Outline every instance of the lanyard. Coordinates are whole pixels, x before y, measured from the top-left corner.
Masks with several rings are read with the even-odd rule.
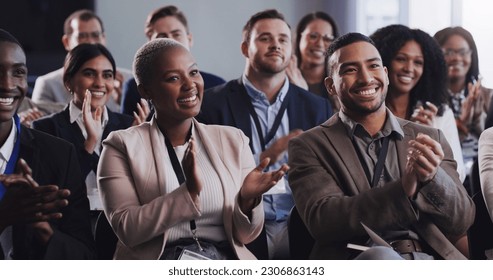
[[[389,140],[390,136],[386,136],[388,137],[384,137],[383,141],[382,146],[379,153],[376,165],[375,164],[373,177],[372,179],[369,173],[369,167],[365,165],[363,166],[364,168],[365,173],[369,183],[372,188],[377,186],[380,178],[383,171],[387,154],[389,146]],[[364,162],[363,156],[360,151],[355,142],[353,138],[353,144],[360,160],[360,162]]]
[[[21,129],[19,117],[15,113],[14,118],[14,123],[16,126],[17,130],[16,141],[15,141],[13,150],[9,160],[8,160],[6,168],[4,174],[10,174],[14,173],[16,163],[19,155],[20,149],[20,133]],[[5,186],[0,181],[0,200],[2,199],[6,191]]]
[[[163,133],[165,137],[165,143],[172,165],[174,171],[177,177],[178,181],[180,185],[184,183],[186,180],[180,163],[172,145],[168,137]],[[197,227],[196,228],[196,223],[194,219],[193,219],[191,220],[190,221],[190,227],[192,234],[193,239],[195,240],[198,246],[201,251],[204,251],[200,244],[196,235]],[[192,126],[187,136],[187,141],[191,138],[192,128]]]
[[[284,114],[287,108],[289,101],[289,94],[286,95],[277,114],[273,124],[270,130],[264,138],[259,118],[250,99],[246,103],[254,122],[259,138],[262,151],[265,151],[266,147],[266,144],[270,142],[274,137],[281,123]],[[247,98],[248,96],[245,88],[245,94]]]

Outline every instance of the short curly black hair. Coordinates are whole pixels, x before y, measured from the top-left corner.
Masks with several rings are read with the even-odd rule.
[[[390,66],[392,61],[395,57],[400,49],[409,41],[415,41],[421,48],[424,60],[423,73],[420,79],[416,85],[411,91],[409,104],[411,112],[416,105],[418,101],[427,101],[432,103],[439,108],[438,115],[443,115],[444,107],[443,105],[448,103],[447,80],[447,72],[446,65],[442,51],[440,47],[434,39],[427,33],[419,29],[412,29],[404,25],[394,24],[379,29],[370,36],[375,43],[375,45],[379,51],[382,58],[383,65],[387,67],[390,73],[392,70]],[[388,89],[392,89],[392,84],[390,84]],[[390,98],[389,94],[386,98]]]

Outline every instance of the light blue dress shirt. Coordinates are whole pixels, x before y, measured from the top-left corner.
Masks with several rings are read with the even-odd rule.
[[[264,93],[255,88],[251,82],[243,74],[242,80],[259,120],[264,138],[271,129],[278,113],[281,107],[282,103],[288,92],[289,88],[289,81],[287,77],[284,83],[274,102],[271,104]],[[290,210],[294,206],[294,202],[291,191],[289,187],[287,177],[284,178],[285,186],[284,193],[268,194],[264,194],[263,198],[265,215],[266,221],[284,221],[288,218]],[[256,163],[259,164],[259,160],[262,149],[253,116],[250,116],[251,122],[252,136],[251,140],[252,142],[253,152]],[[275,135],[271,141],[266,144],[266,148],[270,147],[275,141],[289,133],[289,118],[286,110],[281,121],[281,123]],[[288,161],[287,150],[280,160],[268,167],[267,171],[278,170],[280,166]]]

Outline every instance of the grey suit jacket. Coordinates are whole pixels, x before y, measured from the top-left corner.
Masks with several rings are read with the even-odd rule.
[[[401,180],[390,182],[379,188],[371,188],[344,125],[337,114],[323,124],[307,132],[292,140],[289,145],[290,164],[289,179],[297,208],[308,229],[316,241],[310,257],[316,259],[351,259],[358,253],[346,247],[348,243],[363,244],[369,238],[359,222],[363,222],[371,228],[378,232],[407,229],[412,229],[444,259],[460,259],[464,257],[447,238],[462,236],[473,222],[475,211],[474,205],[460,181],[450,147],[441,131],[404,120],[398,119],[405,135],[403,140],[396,140],[396,149],[388,151],[398,153],[399,169],[404,172],[409,139],[414,139],[419,132],[429,135],[441,144],[445,156],[433,180],[421,188],[415,200],[410,200],[402,190]]]

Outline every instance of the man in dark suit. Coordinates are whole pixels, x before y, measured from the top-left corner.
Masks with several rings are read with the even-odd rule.
[[[155,9],[149,14],[146,21],[145,32],[146,37],[150,40],[158,38],[169,38],[181,43],[189,50],[193,44],[193,38],[188,26],[188,22],[184,13],[175,6],[169,5]],[[122,99],[121,113],[133,116],[134,112],[138,112],[138,108],[140,104],[141,97],[137,89],[137,85],[135,79],[133,78],[126,81],[123,88]],[[200,71],[204,81],[204,88],[206,89],[225,83],[225,80],[220,77],[213,74]]]
[[[302,132],[321,123],[332,114],[331,107],[327,100],[312,94],[290,83],[285,72],[292,54],[291,31],[282,14],[275,10],[266,10],[253,15],[243,29],[243,39],[241,50],[246,59],[246,65],[243,77],[206,91],[202,105],[201,113],[198,117],[199,121],[210,124],[230,125],[241,129],[250,139],[250,146],[258,163],[268,156],[271,160],[270,169],[275,169],[287,161],[287,145],[289,140]],[[294,204],[287,180],[282,180],[264,196],[266,240],[258,239],[257,244],[249,246],[259,259],[282,259],[289,258],[289,250],[287,228],[287,219]]]
[[[35,131],[21,125],[16,111],[26,94],[28,89],[26,59],[24,51],[16,39],[4,30],[0,29],[0,169],[1,173],[0,178],[0,259],[85,259],[94,258],[94,248],[90,225],[89,206],[84,183],[80,173],[74,148],[71,144],[43,133]]]
[[[383,66],[379,52],[369,38],[359,33],[349,33],[335,40],[328,49],[328,76],[324,81],[329,93],[338,97],[341,102],[341,111],[323,124],[301,135],[289,143],[289,180],[298,211],[308,229],[316,241],[310,257],[314,259],[351,259],[357,257],[363,259],[465,259],[464,255],[456,247],[461,242],[474,218],[474,205],[462,185],[457,172],[451,149],[442,132],[436,129],[397,118],[385,106],[388,83],[387,69]],[[364,245],[372,248],[359,255],[354,245]]]

